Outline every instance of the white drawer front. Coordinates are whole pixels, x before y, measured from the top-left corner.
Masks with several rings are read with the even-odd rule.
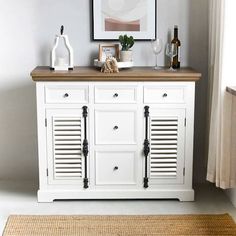
[[[96,160],[96,185],[129,185],[136,184],[135,163],[135,152],[120,152],[114,151],[116,152],[96,152],[95,156]]]
[[[88,86],[71,86],[55,85],[49,86],[49,85],[45,87],[45,95],[46,103],[88,103]]]
[[[144,86],[144,103],[185,103],[185,87],[180,87],[162,86],[158,87],[147,85],[149,86]]]
[[[129,103],[136,103],[137,101],[137,87],[131,86],[119,86],[113,85],[115,86],[109,85],[107,86],[96,86],[95,89],[95,103],[112,103],[116,104]]]
[[[130,111],[106,110],[105,111],[101,110],[96,110],[95,113],[95,144],[99,145],[106,144],[120,144],[129,145],[136,144],[136,111],[132,110]]]

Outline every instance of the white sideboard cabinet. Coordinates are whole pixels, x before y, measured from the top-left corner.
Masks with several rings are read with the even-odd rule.
[[[190,69],[184,69],[174,72],[170,72],[166,70],[155,71],[150,68],[136,68],[115,74],[104,74],[92,68],[79,67],[72,71],[66,72],[59,72],[51,71],[46,67],[37,67],[31,74],[37,88],[38,146],[39,172],[39,179],[38,202],[51,202],[57,199],[178,199],[182,201],[194,201],[194,192],[192,184],[194,114],[195,83],[202,76]]]

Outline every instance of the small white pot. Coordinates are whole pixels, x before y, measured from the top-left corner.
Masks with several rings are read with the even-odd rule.
[[[127,50],[129,51],[120,51],[120,61],[123,62],[129,62],[133,61],[132,56],[133,55],[132,50]]]

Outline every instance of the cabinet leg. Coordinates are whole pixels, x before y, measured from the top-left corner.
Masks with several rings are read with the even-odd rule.
[[[54,197],[52,197],[52,194],[45,191],[38,190],[37,197],[39,203],[52,203],[54,201]]]

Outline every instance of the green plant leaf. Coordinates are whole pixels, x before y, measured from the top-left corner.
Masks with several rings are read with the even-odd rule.
[[[128,51],[129,49],[133,47],[134,43],[134,39],[133,36],[128,37],[126,33],[125,35],[120,35],[119,38],[120,43],[122,47],[122,50]]]

